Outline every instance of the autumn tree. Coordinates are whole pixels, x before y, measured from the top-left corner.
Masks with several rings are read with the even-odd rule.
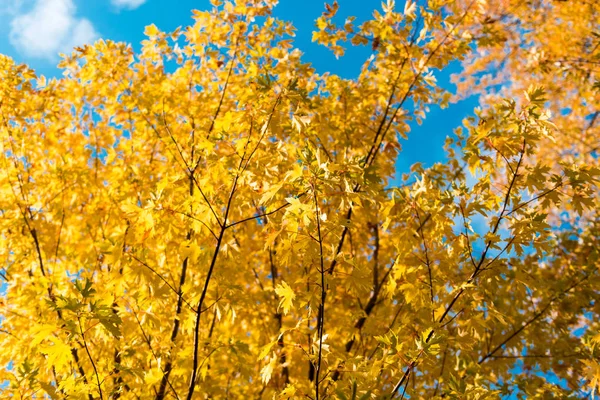
[[[150,24],[139,54],[127,44],[101,40],[62,57],[63,78],[50,80],[0,55],[0,247],[2,290],[0,301],[0,390],[2,397],[72,399],[308,398],[312,399],[560,397],[593,397],[600,380],[599,235],[600,5],[592,0],[434,0],[396,5],[388,0],[363,24],[342,16],[337,3],[327,4],[312,39],[340,57],[348,46],[365,46],[371,54],[354,80],[315,72],[293,45],[293,26],[270,15],[276,0],[214,2],[212,11],[194,11],[192,25],[167,33]],[[454,98],[478,93],[482,106],[447,138],[447,161],[425,169],[418,164],[406,175],[395,171],[395,162],[412,123],[421,121],[431,105],[448,106]],[[462,64],[456,94],[436,83],[435,73]]]

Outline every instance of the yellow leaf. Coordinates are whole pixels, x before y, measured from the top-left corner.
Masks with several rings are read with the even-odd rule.
[[[295,294],[291,287],[283,280],[282,283],[278,285],[275,289],[276,294],[281,298],[279,305],[279,307],[283,308],[284,314],[288,313],[293,304],[293,300],[295,299]]]
[[[269,382],[271,378],[273,370],[274,370],[276,362],[278,358],[275,354],[270,359],[269,363],[264,366],[261,370],[261,373],[260,373],[262,381],[265,384]]]
[[[152,385],[158,383],[162,378],[162,372],[157,368],[153,368],[148,371],[145,374],[144,380],[147,385]]]
[[[72,357],[71,352],[71,347],[54,336],[52,339],[52,344],[40,347],[40,352],[46,354],[47,358],[48,364],[53,366],[60,370],[64,367],[68,366]]]
[[[258,359],[259,360],[261,360],[265,358],[271,350],[272,348],[276,343],[277,342],[272,342],[262,347],[262,348],[259,354]]]
[[[36,333],[33,339],[30,343],[31,346],[34,347],[38,345],[43,341],[48,338],[52,336],[56,329],[55,325],[45,324],[40,326],[36,329]]]
[[[144,34],[149,37],[152,38],[158,35],[159,31],[155,24],[152,24],[145,27]]]
[[[293,397],[296,393],[296,389],[294,385],[288,384],[283,391],[279,394],[278,398],[281,399],[288,399]]]
[[[416,3],[410,0],[407,0],[405,4],[404,10],[404,14],[407,18],[412,19],[416,18],[415,17],[416,7]]]
[[[293,170],[287,173],[286,177],[285,179],[291,182],[295,181],[297,179],[303,175],[303,170],[302,166],[298,164],[294,164]]]
[[[280,190],[283,185],[283,183],[279,183],[281,184],[276,184],[272,186],[264,192],[262,196],[261,195],[260,204],[262,205],[266,203],[274,197],[276,193]]]

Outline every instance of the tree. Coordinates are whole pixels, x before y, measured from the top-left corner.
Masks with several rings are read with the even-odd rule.
[[[270,16],[275,0],[214,2],[212,12],[194,11],[194,24],[167,34],[150,24],[138,55],[126,44],[100,40],[63,57],[64,78],[47,80],[9,58],[0,56],[1,160],[0,189],[2,278],[0,375],[2,396],[26,398],[138,399],[195,398],[413,398],[582,397],[593,395],[600,379],[599,321],[598,127],[600,35],[597,22],[600,7],[590,0],[547,1],[430,0],[425,7],[408,1],[402,10],[390,0],[365,23],[339,19],[337,2],[327,6],[312,37],[340,56],[348,45],[367,46],[373,51],[355,80],[315,72],[292,46],[293,26]],[[480,93],[482,105],[447,142],[448,161],[425,169],[418,165],[394,181],[394,164],[412,121],[420,122],[431,104],[448,105],[453,93],[436,85],[434,73],[462,61],[464,68],[459,80],[459,94]]]

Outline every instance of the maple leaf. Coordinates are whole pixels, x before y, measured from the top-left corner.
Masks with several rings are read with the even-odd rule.
[[[293,305],[293,301],[296,296],[293,290],[287,283],[283,281],[282,283],[278,285],[275,289],[276,294],[281,298],[280,300],[279,307],[283,308],[284,314],[287,314]]]

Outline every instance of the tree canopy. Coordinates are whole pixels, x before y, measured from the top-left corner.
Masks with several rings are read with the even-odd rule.
[[[167,33],[150,24],[139,53],[127,44],[101,40],[63,56],[61,79],[48,79],[0,54],[0,250],[2,289],[0,300],[0,391],[3,397],[68,399],[262,398],[266,399],[497,398],[589,398],[600,384],[599,168],[600,140],[600,4],[592,0],[433,0],[400,4],[387,0],[364,23],[343,17],[338,3],[326,5],[312,38],[340,57],[349,46],[366,46],[371,54],[354,80],[315,72],[293,45],[294,27],[271,16],[276,0],[213,1],[212,11],[193,11],[193,24]],[[447,106],[459,97],[479,94],[481,104],[446,141],[447,161],[425,168],[416,163],[408,174],[396,174],[395,163],[412,123],[422,121],[431,105]],[[436,73],[459,65],[456,93],[436,83]]]

